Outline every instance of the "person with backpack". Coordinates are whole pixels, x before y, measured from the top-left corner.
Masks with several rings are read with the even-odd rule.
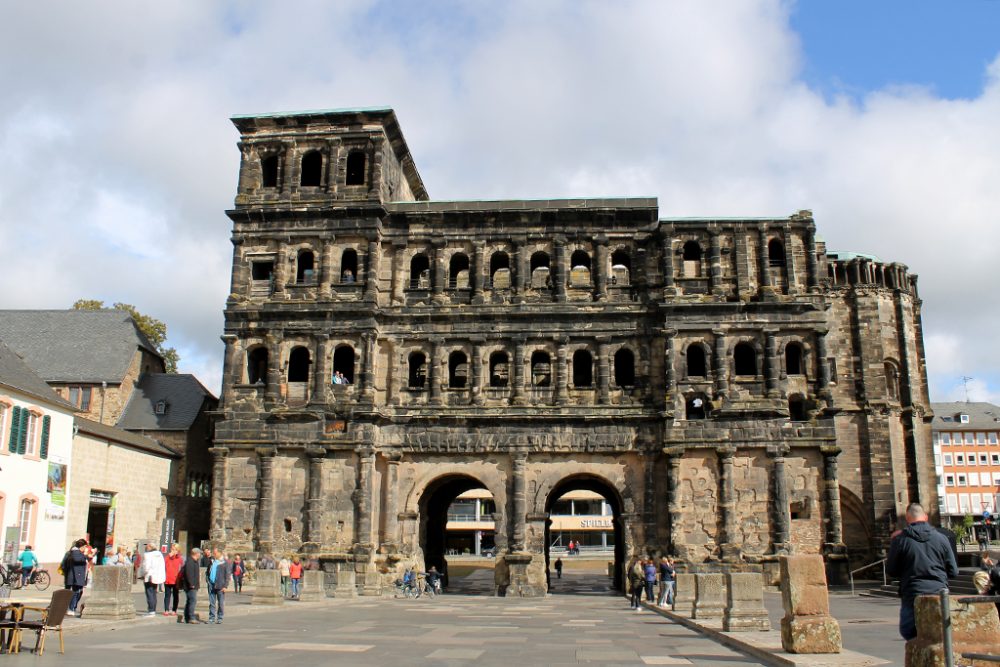
[[[214,557],[208,569],[207,577],[209,596],[209,616],[208,623],[222,624],[224,612],[225,592],[231,581],[231,568],[222,551],[217,546],[214,550]]]
[[[639,604],[643,588],[644,572],[642,562],[637,556],[633,556],[629,566],[627,575],[630,594],[630,607],[638,612],[642,611]]]
[[[71,616],[78,616],[79,614],[77,610],[87,578],[88,561],[82,549],[87,544],[85,539],[78,539],[66,553],[61,562],[60,569],[64,576],[64,587],[73,591],[67,614]]]

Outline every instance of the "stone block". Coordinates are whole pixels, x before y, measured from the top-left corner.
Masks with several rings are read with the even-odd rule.
[[[747,631],[769,631],[771,626],[767,611],[763,602],[763,576],[759,573],[735,573],[731,572],[726,574],[726,580],[727,602],[723,617],[723,630],[728,632]]]
[[[339,598],[356,598],[358,594],[356,583],[357,579],[354,567],[353,562],[349,561],[336,561],[336,583],[334,588],[332,597]]]
[[[284,597],[281,592],[281,585],[280,572],[277,570],[258,570],[256,574],[256,584],[254,594],[252,600],[252,604],[257,605],[282,605],[284,602]]]
[[[115,620],[134,618],[136,612],[131,592],[132,576],[132,568],[113,566],[95,566],[92,573],[93,581],[92,587],[87,593],[84,600],[85,608],[85,617],[98,619]]]
[[[829,601],[824,560],[821,555],[802,555],[792,556],[782,555],[780,559],[782,599],[785,613],[781,623],[782,647],[790,653],[818,654],[841,653],[842,639],[839,623],[829,615]]]
[[[1000,619],[994,604],[978,604],[964,605],[957,602],[957,597],[953,595],[950,599],[950,614],[952,629],[952,648],[955,658],[955,664],[966,664],[959,658],[962,652],[996,654],[1000,635]],[[916,598],[914,606],[918,636],[905,644],[905,666],[910,667],[935,667],[944,665],[942,615],[939,595],[927,595]]]
[[[303,572],[299,601],[320,601],[324,599],[326,595],[325,588],[325,573],[321,571],[311,570]]]
[[[696,597],[695,582],[695,574],[689,574],[677,573],[675,580],[675,591],[672,609],[675,613],[687,617],[692,617],[694,609],[694,605]]]
[[[717,573],[708,573],[704,574],[695,574],[695,592],[696,596],[692,618],[699,619],[719,618],[723,616],[726,605],[726,599],[724,575]]]

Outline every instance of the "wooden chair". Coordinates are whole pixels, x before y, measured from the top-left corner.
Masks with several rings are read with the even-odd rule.
[[[73,591],[69,589],[61,589],[53,592],[48,608],[24,607],[25,611],[33,611],[40,612],[43,616],[38,620],[20,620],[15,631],[16,635],[15,639],[19,652],[21,641],[21,633],[26,630],[36,632],[36,644],[34,650],[38,655],[43,655],[46,631],[55,631],[59,632],[60,653],[64,653],[63,629],[62,625],[67,613]]]

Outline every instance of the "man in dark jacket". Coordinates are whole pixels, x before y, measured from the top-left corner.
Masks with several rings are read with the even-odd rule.
[[[78,539],[62,559],[61,566],[64,576],[64,587],[73,591],[69,606],[68,614],[73,617],[78,615],[77,609],[82,593],[83,588],[86,584],[87,578],[87,558],[80,549],[87,544],[86,540]]]
[[[899,593],[902,598],[899,627],[901,636],[908,641],[917,636],[914,612],[914,600],[918,595],[933,594],[948,586],[948,579],[958,575],[957,563],[947,539],[928,524],[928,517],[921,505],[914,503],[907,508],[905,516],[908,526],[893,536],[886,564],[888,575],[900,578]]]
[[[196,618],[195,608],[197,601],[197,593],[200,587],[200,580],[201,572],[199,563],[202,553],[200,549],[192,548],[189,557],[182,566],[179,578],[186,596],[183,617],[184,623],[195,624],[201,622]]]
[[[208,623],[223,624],[225,592],[230,583],[232,571],[231,566],[224,554],[217,546],[214,550],[214,557],[207,571],[207,585],[209,596],[209,616]]]

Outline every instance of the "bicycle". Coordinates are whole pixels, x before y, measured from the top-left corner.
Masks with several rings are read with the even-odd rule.
[[[412,582],[404,582],[400,578],[394,581],[395,589],[394,598],[416,598],[420,596],[420,592]]]
[[[38,591],[45,591],[49,586],[51,582],[51,578],[47,570],[37,567],[33,569],[28,581],[28,585],[34,585]],[[14,565],[10,570],[13,580],[13,588],[17,590],[21,589],[23,585],[23,580],[22,567],[19,565]]]
[[[19,588],[21,581],[19,574],[15,577],[11,569],[6,567],[0,562],[0,599],[5,598],[9,598],[16,580],[16,587]]]

